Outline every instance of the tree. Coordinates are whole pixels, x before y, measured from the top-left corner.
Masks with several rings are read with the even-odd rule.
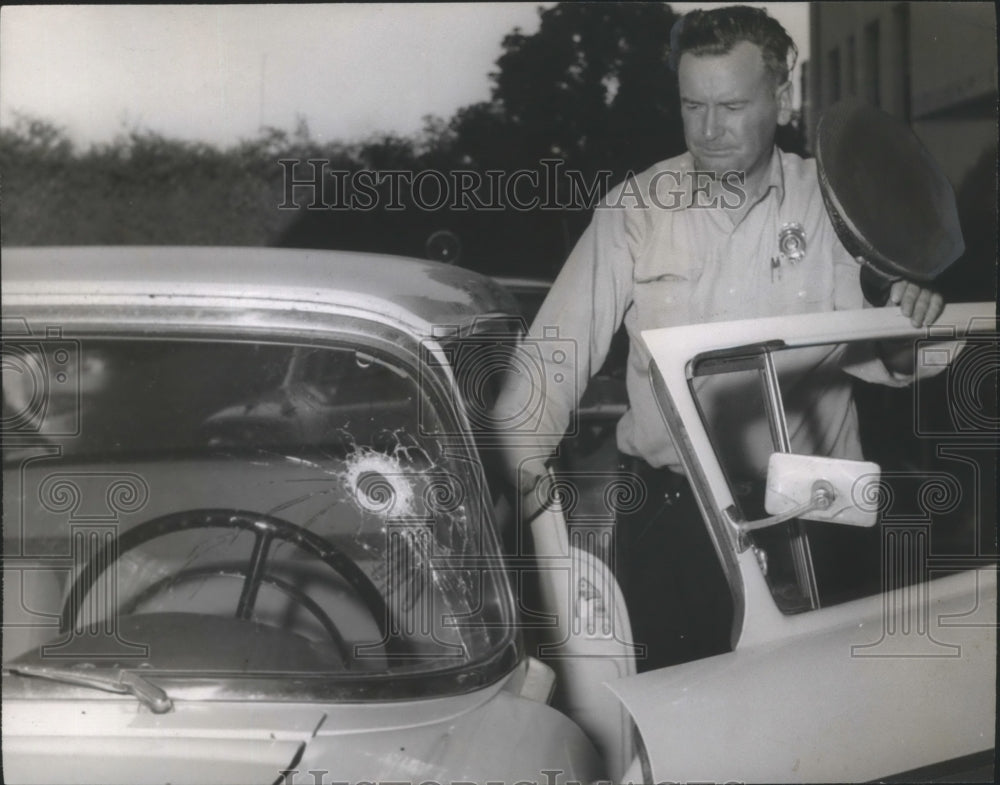
[[[562,158],[568,167],[590,174],[606,168],[620,178],[629,170],[638,170],[684,149],[676,80],[668,65],[669,33],[677,17],[667,4],[562,3],[540,12],[541,23],[538,32],[528,36],[517,30],[505,37],[494,80],[493,101],[500,106],[506,123],[507,141],[528,161],[548,157]]]
[[[446,122],[428,116],[422,133],[414,140],[379,134],[363,143],[356,154],[363,168],[379,170],[496,171],[509,175],[527,170],[538,172],[538,182],[545,181],[545,160],[557,159],[565,171],[575,171],[588,192],[597,182],[605,188],[661,159],[683,152],[684,146],[675,74],[669,70],[667,44],[676,16],[667,4],[587,3],[562,3],[539,11],[540,29],[529,36],[517,28],[505,37],[492,79],[491,99],[462,107]],[[568,182],[558,180],[559,205],[573,205],[565,209],[525,210],[511,206],[495,211],[448,206],[433,210],[415,207],[409,194],[402,193],[404,209],[386,210],[382,204],[368,211],[304,212],[279,242],[374,250],[422,255],[427,236],[444,228],[458,235],[463,247],[462,263],[485,272],[553,277],[590,218],[592,204],[569,200]],[[496,203],[490,179],[483,177],[483,203]]]

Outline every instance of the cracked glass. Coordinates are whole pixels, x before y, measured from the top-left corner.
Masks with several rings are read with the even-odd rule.
[[[141,667],[204,674],[328,673],[347,677],[450,672],[485,662],[511,641],[507,588],[486,512],[482,472],[472,452],[435,436],[456,431],[454,415],[404,356],[351,339],[318,346],[246,340],[184,340],[145,338],[82,338],[55,375],[44,349],[26,347],[21,368],[4,368],[5,423],[15,417],[31,438],[7,440],[4,446],[4,662],[132,662]],[[34,411],[26,403],[41,390],[49,394]]]

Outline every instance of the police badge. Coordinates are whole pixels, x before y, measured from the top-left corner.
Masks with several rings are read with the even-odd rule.
[[[779,235],[779,249],[782,256],[792,262],[798,262],[804,258],[807,246],[806,239],[802,225],[796,222],[783,223]]]

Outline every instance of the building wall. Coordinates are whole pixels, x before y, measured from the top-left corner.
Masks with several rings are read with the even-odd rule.
[[[915,57],[911,58],[914,119],[925,117],[937,111],[946,110],[986,96],[995,102],[997,91],[997,49],[995,7],[992,3],[911,3],[910,15]]]
[[[957,187],[997,137],[997,50],[995,6],[991,3],[918,2],[909,3],[819,2],[810,6],[811,61],[809,65],[806,127],[810,149],[815,136],[815,128],[823,109],[838,99],[852,98],[871,103],[909,122]]]
[[[997,286],[997,58],[996,13],[993,3],[923,2],[819,2],[810,4],[810,59],[804,102],[807,149],[814,150],[815,128],[824,108],[839,99],[854,99],[874,104],[909,123],[955,188],[966,252],[937,283],[949,299],[987,299]]]

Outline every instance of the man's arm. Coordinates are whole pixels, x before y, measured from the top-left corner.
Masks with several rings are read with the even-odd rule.
[[[535,319],[506,378],[494,410],[494,421],[505,445],[504,460],[508,482],[522,494],[530,491],[545,472],[545,466],[559,445],[593,371],[601,366],[632,297],[633,251],[638,223],[627,208],[600,206],[565,263]],[[612,191],[605,204],[620,204]]]
[[[909,318],[913,327],[931,326],[943,312],[944,302],[943,298],[939,293],[911,282],[900,280],[892,284],[888,301],[894,305],[898,305],[902,314]],[[882,341],[878,343],[879,356],[888,369],[894,374],[912,376],[915,371],[914,343],[912,339],[902,339],[894,341]]]
[[[835,276],[835,309],[843,310],[871,307],[899,307],[901,313],[916,327],[932,325],[940,316],[944,305],[943,297],[931,289],[909,281],[897,280],[890,283],[880,275],[868,276],[868,280],[875,288],[865,286],[865,273],[868,263],[863,257],[853,257],[839,244],[834,250]],[[849,346],[842,367],[847,373],[866,382],[894,386],[905,386],[913,383],[916,373],[915,341],[911,338],[876,341],[868,343],[855,343]],[[924,373],[930,369],[919,369]],[[887,284],[888,291],[882,288]]]

